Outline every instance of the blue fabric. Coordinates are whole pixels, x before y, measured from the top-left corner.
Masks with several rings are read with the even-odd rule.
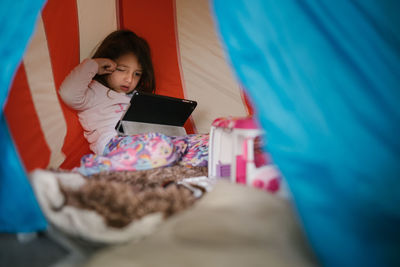
[[[228,55],[238,77],[254,103],[258,119],[267,133],[267,148],[288,182],[296,208],[308,239],[320,262],[326,266],[400,266],[400,45],[400,1],[346,0],[329,1],[293,0],[235,0],[231,1],[215,0],[213,4],[217,24]]]
[[[33,31],[36,20],[41,9],[44,4],[45,0],[23,0],[19,1],[5,0],[0,0],[0,56],[2,64],[2,69],[0,73],[0,103],[2,107],[0,114],[0,201],[0,232],[29,232],[46,229],[47,223],[39,207],[15,149],[4,118],[3,108],[14,76],[17,68],[21,60],[29,39]]]

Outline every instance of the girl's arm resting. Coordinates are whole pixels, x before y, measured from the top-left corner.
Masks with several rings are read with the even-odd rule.
[[[88,87],[91,82],[93,78],[98,72],[98,65],[95,60],[91,59],[85,59],[82,63],[75,67],[65,79],[61,85],[59,92],[62,99],[66,104],[72,108],[79,110],[80,109],[84,109],[93,93]]]

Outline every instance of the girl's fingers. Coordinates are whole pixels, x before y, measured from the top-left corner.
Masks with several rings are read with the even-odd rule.
[[[113,60],[105,58],[97,58],[95,59],[99,66],[98,74],[102,75],[103,74],[109,74],[114,72],[117,66],[117,65]]]
[[[104,67],[106,71],[112,72],[115,71],[116,67],[116,64],[114,62],[110,62],[106,65],[104,66],[106,67]]]
[[[106,69],[112,72],[116,69],[116,65],[110,65],[106,67]]]

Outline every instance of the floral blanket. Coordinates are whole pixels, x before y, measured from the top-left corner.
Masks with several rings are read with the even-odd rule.
[[[146,170],[154,168],[170,166],[177,164],[183,166],[207,166],[208,162],[208,150],[209,134],[195,134],[183,136],[169,136],[159,133],[147,133],[136,135],[115,137],[107,144],[103,155],[89,154],[82,157],[80,167],[74,169],[83,175],[88,176],[105,171],[125,171]]]

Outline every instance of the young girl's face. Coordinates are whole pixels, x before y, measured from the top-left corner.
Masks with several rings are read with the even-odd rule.
[[[129,93],[133,91],[136,87],[142,75],[142,68],[138,61],[136,56],[132,54],[127,54],[122,56],[115,60],[117,64],[116,70],[112,73],[107,76],[106,79],[109,87],[113,90],[117,92],[124,93]]]

